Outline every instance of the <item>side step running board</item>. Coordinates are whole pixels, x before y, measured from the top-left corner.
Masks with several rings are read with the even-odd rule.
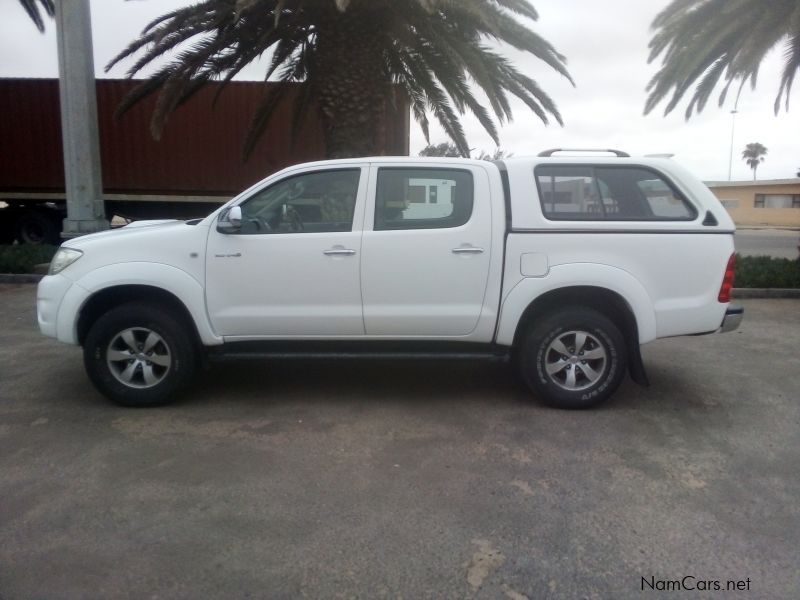
[[[273,360],[313,359],[318,360],[348,360],[352,359],[393,360],[457,360],[504,361],[508,360],[511,348],[492,344],[435,341],[385,340],[264,340],[262,341],[233,341],[208,349],[208,358],[212,360],[268,359]]]
[[[366,360],[449,360],[464,361],[471,360],[501,362],[508,362],[510,353],[483,352],[342,352],[264,351],[219,351],[208,353],[208,359],[214,361],[247,360]]]

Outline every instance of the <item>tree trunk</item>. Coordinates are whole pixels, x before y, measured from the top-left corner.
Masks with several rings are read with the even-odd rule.
[[[373,10],[352,7],[344,13],[334,12],[319,25],[314,65],[317,90],[325,133],[328,158],[342,158],[375,155],[384,151],[379,147],[388,94],[390,88],[383,61],[382,41],[376,25],[381,16]]]

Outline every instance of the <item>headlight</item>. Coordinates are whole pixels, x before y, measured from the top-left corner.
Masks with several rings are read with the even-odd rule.
[[[49,275],[53,275],[58,274],[81,257],[84,252],[71,248],[65,247],[61,247],[56,253],[50,264]]]

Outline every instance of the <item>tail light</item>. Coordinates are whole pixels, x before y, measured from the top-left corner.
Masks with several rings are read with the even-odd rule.
[[[731,293],[734,283],[735,258],[735,254],[732,254],[729,259],[727,265],[718,297],[718,301],[721,303],[726,303],[730,302]]]

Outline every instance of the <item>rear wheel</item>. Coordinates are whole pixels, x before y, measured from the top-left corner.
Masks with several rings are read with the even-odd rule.
[[[99,391],[117,404],[140,407],[161,405],[172,401],[176,393],[191,381],[195,372],[196,350],[191,338],[185,333],[187,329],[181,320],[171,313],[150,304],[130,303],[115,308],[100,317],[89,330],[84,346],[84,361],[88,375]]]
[[[589,408],[597,405],[609,398],[623,381],[627,361],[625,341],[618,327],[607,317],[596,310],[580,307],[568,307],[550,313],[534,324],[523,340],[519,357],[519,365],[523,379],[530,389],[547,404],[556,408],[575,409]]]

